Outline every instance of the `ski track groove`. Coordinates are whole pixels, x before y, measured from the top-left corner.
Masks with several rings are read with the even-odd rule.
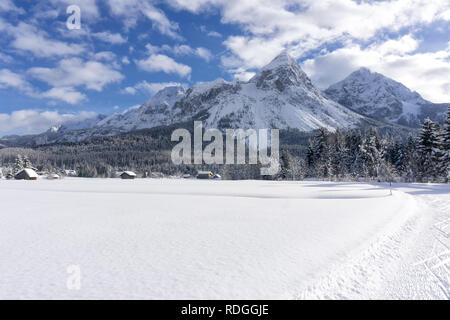
[[[450,201],[433,199],[429,196],[423,196],[413,197],[404,192],[409,198],[402,211],[414,211],[406,216],[404,221],[391,222],[387,227],[391,229],[394,225],[395,229],[372,239],[358,255],[348,255],[344,263],[337,263],[329,268],[327,273],[320,278],[312,280],[294,299],[332,299],[377,298],[386,297],[384,285],[390,278],[396,280],[397,285],[411,285],[411,283],[404,284],[397,279],[396,271],[406,267],[408,271],[423,273],[423,268],[417,267],[423,264],[424,270],[436,280],[436,288],[442,294],[434,293],[445,299],[450,300],[450,293],[449,270],[447,266],[449,259],[442,260],[442,256],[449,255],[449,234],[445,231],[450,225],[450,221],[448,217],[450,210]],[[434,256],[418,263],[410,263],[410,252],[413,247],[420,244],[421,240],[415,231],[421,230],[426,232],[427,226],[430,222],[430,212],[435,220],[442,219],[428,227],[431,234],[430,240],[433,248],[432,252]],[[446,251],[436,254],[437,248],[446,248]],[[399,298],[393,289],[394,294],[388,298]],[[439,263],[432,263],[438,258]],[[411,244],[405,246],[405,242]]]

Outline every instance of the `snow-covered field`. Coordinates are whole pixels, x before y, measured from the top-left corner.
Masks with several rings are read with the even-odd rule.
[[[306,182],[159,180],[80,179],[68,178],[58,181],[0,181],[0,299],[24,298],[103,299],[113,298],[174,299],[241,299],[377,298],[448,299],[450,295],[449,257],[450,209],[450,185],[414,184],[395,185],[392,197],[386,184]],[[80,270],[80,290],[70,285]]]

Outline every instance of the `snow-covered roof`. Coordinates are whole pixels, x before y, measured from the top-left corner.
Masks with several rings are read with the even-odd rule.
[[[16,175],[17,175],[23,172],[27,173],[28,176],[32,178],[38,178],[38,176],[36,172],[37,171],[33,171],[35,170],[28,168],[24,168],[26,169],[23,169],[16,173]]]
[[[201,175],[208,175],[213,173],[210,171],[199,171],[198,174]]]
[[[136,176],[136,173],[135,173],[131,171],[125,171],[123,172],[122,173],[122,174],[126,174],[130,176]]]

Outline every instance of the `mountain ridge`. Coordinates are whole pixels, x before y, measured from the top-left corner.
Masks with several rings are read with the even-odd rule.
[[[352,108],[335,101],[336,97],[330,97],[330,91],[322,92],[315,86],[293,57],[284,51],[263,68],[248,81],[237,80],[230,82],[220,79],[209,82],[201,82],[189,88],[178,86],[166,87],[158,92],[142,105],[122,113],[108,116],[99,115],[97,119],[91,122],[84,122],[77,127],[76,124],[59,126],[37,135],[3,137],[0,143],[7,146],[31,146],[65,142],[79,142],[93,137],[112,136],[133,131],[171,125],[197,120],[204,121],[204,128],[216,128],[224,130],[228,128],[257,129],[269,128],[286,129],[291,128],[306,132],[324,127],[331,131],[338,129],[348,129],[369,126],[383,127],[390,122],[376,117],[363,110]],[[367,74],[371,71],[364,68],[356,71]],[[406,93],[410,90],[397,82],[397,86],[403,86]],[[403,123],[390,123],[394,125],[406,125]],[[387,78],[382,75],[376,76]]]
[[[370,69],[363,67],[353,72],[344,79],[332,85],[324,91],[325,95],[336,102],[345,106],[355,111],[378,120],[410,127],[417,128],[423,123],[424,119],[428,117],[437,122],[443,122],[449,103],[436,104],[426,100],[418,93],[409,89],[401,83],[376,72],[372,72]]]

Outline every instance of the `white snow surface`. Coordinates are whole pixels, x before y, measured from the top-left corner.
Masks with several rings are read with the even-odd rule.
[[[67,178],[62,180],[14,181],[0,180],[0,299],[274,299],[379,299],[449,299],[449,280],[450,185],[428,184],[395,184],[392,196],[386,184],[309,182],[235,181],[208,181],[177,179],[140,179],[136,180]],[[66,268],[79,265],[81,273],[81,290],[69,290],[66,284],[70,276]]]

